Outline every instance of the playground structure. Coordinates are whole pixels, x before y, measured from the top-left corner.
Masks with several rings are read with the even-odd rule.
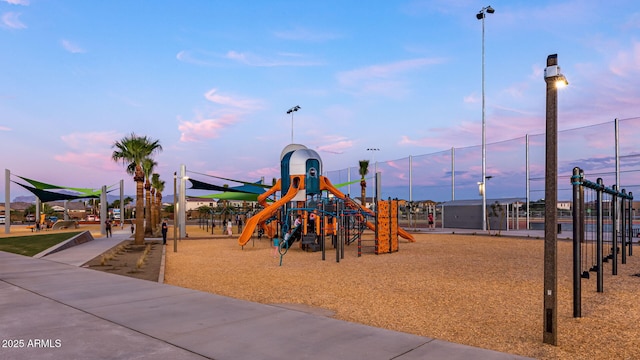
[[[573,317],[581,317],[581,279],[590,279],[590,272],[596,272],[596,288],[599,293],[604,292],[604,263],[611,261],[611,267],[612,275],[618,275],[618,259],[620,256],[622,264],[626,264],[627,256],[633,256],[633,217],[632,210],[633,194],[624,190],[619,191],[614,184],[611,188],[605,187],[602,179],[598,178],[595,183],[585,179],[583,170],[577,167],[573,171],[571,182],[573,189]]]
[[[377,201],[377,213],[363,207],[332,185],[328,178],[320,175],[322,171],[322,162],[317,152],[299,144],[290,144],[284,148],[281,154],[281,178],[267,191],[258,197],[258,202],[264,208],[248,220],[238,240],[239,246],[244,246],[251,240],[256,229],[261,229],[269,238],[278,237],[278,229],[284,235],[292,228],[291,234],[287,241],[279,241],[281,258],[294,242],[300,240],[302,249],[309,251],[322,251],[325,259],[325,236],[331,236],[333,245],[336,250],[336,261],[344,257],[344,245],[358,241],[358,256],[362,253],[362,233],[366,227],[375,232],[375,254],[398,251],[398,235],[411,242],[415,241],[412,235],[398,227],[397,214],[397,200]],[[280,199],[267,204],[267,198],[280,192]],[[330,196],[323,197],[323,191],[329,192]],[[299,216],[301,220],[298,224],[293,221]]]

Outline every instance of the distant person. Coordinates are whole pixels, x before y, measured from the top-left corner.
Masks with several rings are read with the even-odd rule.
[[[430,213],[428,215],[428,221],[429,229],[432,230],[434,229],[434,220],[433,215],[434,214]]]
[[[284,241],[287,247],[289,246],[288,242],[292,235],[292,229],[288,229],[288,230],[284,237]]]
[[[106,236],[108,239],[111,235],[112,238],[112,233],[111,222],[110,220],[106,220],[105,223]]]
[[[301,215],[297,215],[297,216],[294,222],[294,227],[297,227],[302,224],[302,220]]]
[[[226,225],[228,236],[232,236],[232,228],[233,224],[230,218],[228,221],[227,219],[227,223]]]
[[[280,242],[280,240],[277,235],[273,237],[273,257],[276,258],[278,254]]]
[[[163,220],[161,227],[161,229],[163,240],[163,245],[166,245],[167,235],[168,230],[168,226],[166,220]]]
[[[237,221],[238,231],[239,235],[242,231],[243,222],[241,218],[240,217]]]
[[[134,224],[135,223],[131,222],[131,234],[133,234],[135,230]]]

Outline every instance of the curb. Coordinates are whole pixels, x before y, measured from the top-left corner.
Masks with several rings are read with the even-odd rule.
[[[164,283],[165,264],[166,246],[167,245],[162,245],[162,255],[160,269],[158,279],[158,283]]]

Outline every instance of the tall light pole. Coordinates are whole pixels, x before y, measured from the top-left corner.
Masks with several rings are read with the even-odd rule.
[[[545,180],[545,222],[544,230],[545,234],[544,247],[544,291],[543,342],[557,346],[557,212],[557,106],[557,88],[568,84],[558,65],[557,54],[547,56],[547,66],[544,72],[544,77],[546,84],[546,111]]]
[[[173,196],[173,207],[174,211],[173,222],[173,236],[174,248],[174,252],[177,252],[177,243],[178,221],[177,216],[178,212],[177,205],[177,172],[174,172],[173,187],[174,191]]]
[[[478,20],[482,20],[482,180],[480,186],[481,186],[482,200],[482,230],[486,231],[487,227],[486,210],[486,143],[485,120],[485,33],[484,20],[487,13],[492,15],[495,11],[490,5],[481,9],[476,16]]]
[[[287,110],[286,114],[291,114],[291,142],[293,145],[293,113],[299,110],[300,108],[301,107],[297,105]]]

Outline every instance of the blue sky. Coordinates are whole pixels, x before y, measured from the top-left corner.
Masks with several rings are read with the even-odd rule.
[[[481,8],[490,4],[496,11],[485,19],[486,126],[488,143],[544,132],[545,106],[544,66],[548,55],[556,53],[571,86],[561,92],[559,106],[560,130],[640,116],[640,8],[635,0],[593,1],[365,1],[168,1],[0,0],[0,138],[3,167],[18,175],[60,185],[98,188],[125,179],[125,193],[134,194],[134,184],[121,165],[111,161],[112,143],[133,132],[159,140],[165,150],[156,157],[157,171],[170,187],[173,172],[186,163],[187,170],[249,181],[279,177],[279,152],[291,141],[291,117],[285,111],[298,104],[301,108],[293,117],[294,140],[320,152],[325,171],[344,169],[373,156],[366,148],[376,148],[375,161],[391,160],[481,144],[481,64],[482,24],[475,16]],[[27,194],[21,188],[11,186],[12,197]]]

